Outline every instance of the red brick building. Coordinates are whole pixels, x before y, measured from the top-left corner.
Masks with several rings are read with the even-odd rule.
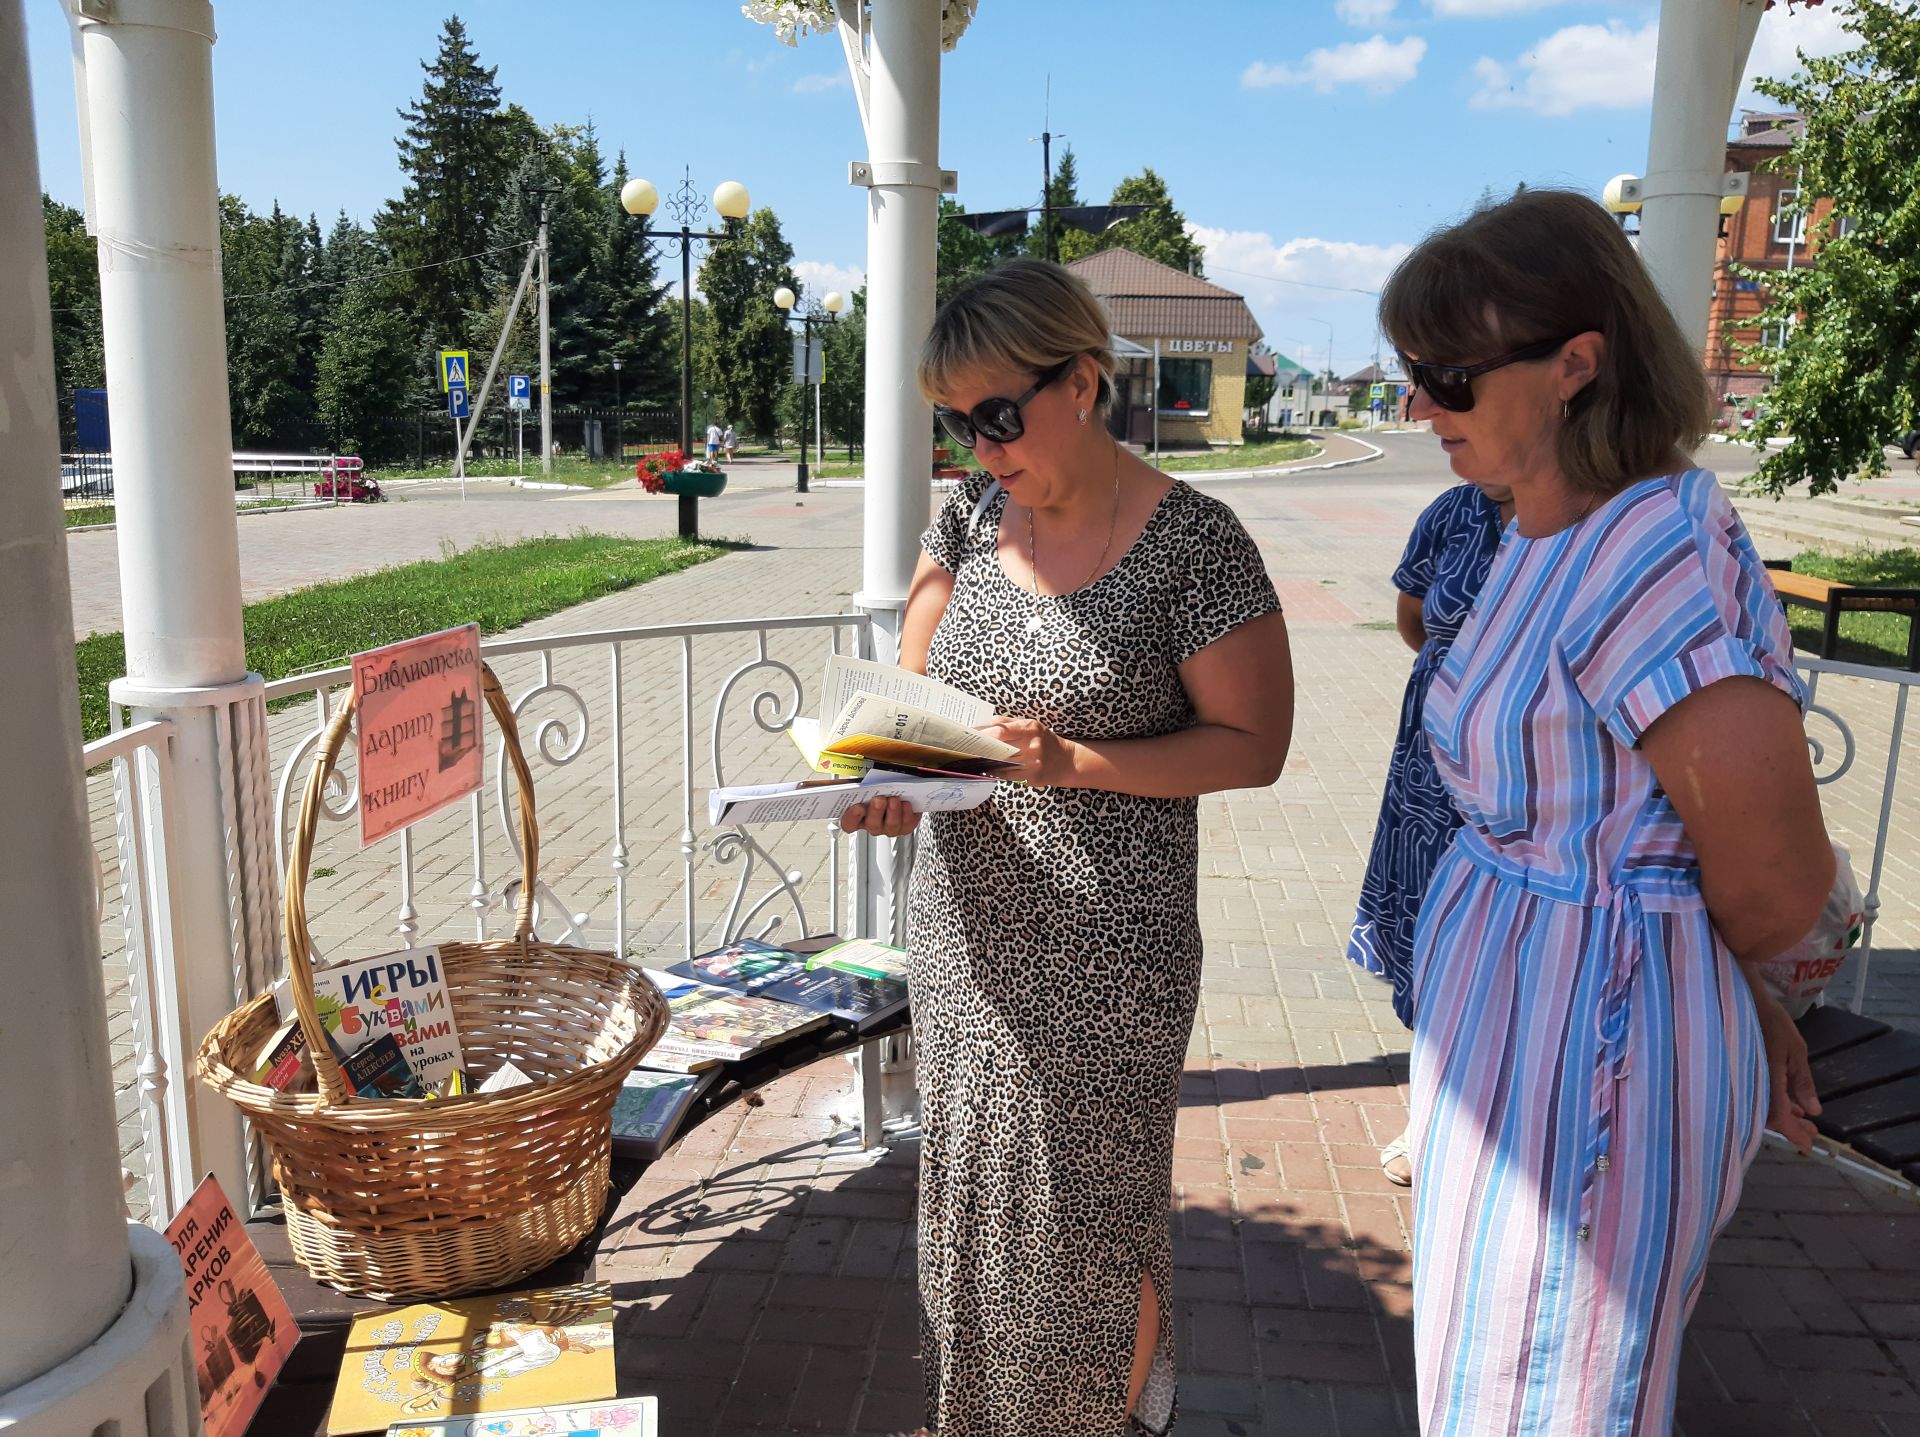
[[[1732,265],[1779,271],[1817,263],[1819,245],[1832,205],[1826,198],[1815,199],[1810,214],[1782,214],[1783,204],[1794,199],[1797,189],[1795,173],[1765,170],[1762,166],[1786,153],[1803,129],[1803,117],[1793,113],[1743,111],[1726,153],[1726,171],[1750,174],[1746,204],[1723,221],[1717,254],[1704,362],[1714,394],[1729,397],[1736,408],[1768,387],[1767,374],[1742,361],[1736,346],[1762,339],[1755,318],[1768,303],[1764,284],[1736,276]]]

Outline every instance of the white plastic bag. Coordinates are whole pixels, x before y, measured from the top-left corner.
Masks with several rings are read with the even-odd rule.
[[[1800,943],[1759,966],[1762,977],[1790,1015],[1797,1019],[1807,1012],[1842,965],[1849,950],[1860,941],[1864,920],[1864,900],[1853,873],[1848,850],[1834,843],[1835,877],[1826,903],[1812,930]]]

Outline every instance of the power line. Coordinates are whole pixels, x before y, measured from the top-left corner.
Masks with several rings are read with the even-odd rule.
[[[1210,272],[1233,274],[1269,282],[1332,292],[1358,294],[1378,299],[1380,291],[1342,286],[1334,286],[1290,279],[1268,274],[1239,270],[1216,265],[1209,261],[1206,266]]]
[[[407,274],[529,248],[533,242],[526,241],[441,260],[406,266],[392,266],[336,280],[314,281],[302,284],[281,286],[265,291],[223,295],[223,302],[251,300],[316,289],[339,288],[352,284]],[[99,305],[53,307],[51,313],[99,312]]]

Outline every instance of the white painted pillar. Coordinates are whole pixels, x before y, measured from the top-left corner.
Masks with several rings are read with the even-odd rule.
[[[1648,165],[1641,187],[1642,204],[1639,252],[1685,334],[1697,350],[1704,350],[1715,266],[1720,200],[1726,190],[1725,159],[1727,128],[1738,85],[1764,7],[1764,0],[1663,0],[1659,27]]]
[[[918,356],[933,319],[938,211],[942,182],[938,153],[942,0],[877,0],[872,8],[868,72],[868,232],[863,586],[854,603],[874,616],[876,658],[895,658],[899,621],[918,554],[918,539],[930,518],[932,417],[914,382]]]
[[[0,666],[9,687],[0,712],[0,901],[0,984],[9,1017],[0,1048],[0,1286],[9,1315],[0,1325],[0,1398],[83,1351],[115,1321],[130,1296],[132,1274],[121,1180],[81,740],[65,533],[59,499],[59,432],[48,305],[48,281],[24,29],[19,0],[0,0],[0,275],[0,532]]]
[[[88,164],[89,226],[98,241],[106,374],[111,416],[127,674],[111,688],[115,701],[174,724],[174,800],[166,886],[177,916],[178,951],[154,954],[161,980],[174,982],[187,1032],[196,1042],[243,994],[263,987],[277,967],[277,901],[270,835],[272,805],[260,680],[245,668],[228,404],[211,76],[213,9],[205,0],[71,0],[78,33],[78,77]],[[160,1073],[159,1078],[188,1090],[187,1159],[195,1172],[213,1171],[244,1215],[253,1187],[239,1112],[188,1072]]]

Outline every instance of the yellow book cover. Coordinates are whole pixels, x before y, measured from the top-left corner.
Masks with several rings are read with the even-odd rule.
[[[326,1430],[332,1435],[383,1433],[394,1424],[599,1401],[616,1395],[610,1284],[599,1282],[416,1305],[356,1319],[348,1340]]]

